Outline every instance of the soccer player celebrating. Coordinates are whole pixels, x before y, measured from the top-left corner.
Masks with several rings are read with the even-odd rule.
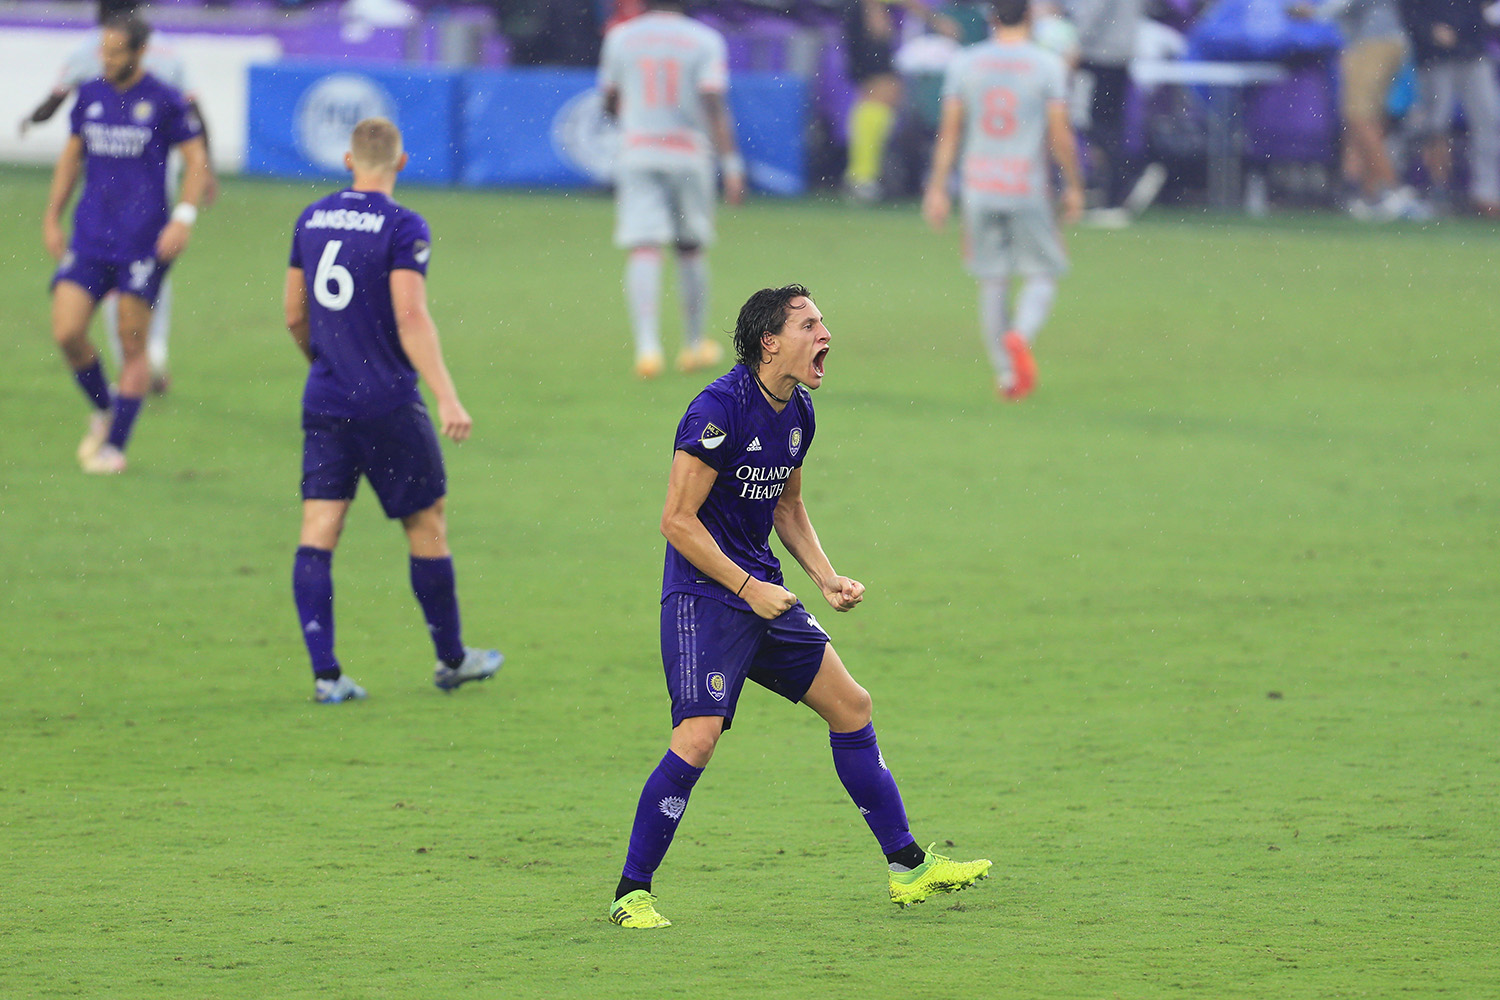
[[[43,223],[44,244],[60,265],[52,281],[52,327],[54,337],[95,412],[77,455],[86,472],[108,474],[125,471],[125,450],[151,378],[145,340],[160,287],[170,265],[185,248],[210,176],[200,125],[181,94],[145,72],[141,60],[151,29],[133,14],[109,18],[102,27],[100,52],[105,77],[81,85],[71,116],[72,133],[56,164]],[[111,290],[118,290],[118,325],[122,355],[117,392],[113,398],[98,355],[88,338],[88,326],[99,300]],[[169,213],[166,190],[167,157],[174,146],[181,151],[186,169],[179,202]],[[85,184],[76,209],[71,243],[59,221],[81,173]]]
[[[1036,387],[1037,371],[1031,347],[1052,309],[1058,281],[1068,264],[1049,201],[1048,151],[1063,175],[1062,216],[1070,224],[1081,216],[1084,199],[1076,140],[1068,120],[1065,65],[1059,57],[1031,42],[1029,0],[990,0],[991,40],[959,52],[947,70],[943,91],[944,98],[931,172],[922,204],[923,215],[935,230],[945,225],[951,209],[948,185],[962,143],[961,185],[967,266],[978,282],[981,327],[1001,397],[1014,401],[1025,398]],[[1012,276],[1022,277],[1012,316],[1009,305]]]
[[[673,709],[670,748],[646,782],[638,803],[622,876],[609,912],[612,922],[628,928],[659,928],[671,923],[656,910],[651,883],[683,816],[692,790],[730,724],[746,678],[792,701],[805,703],[828,723],[835,770],[889,861],[889,898],[903,907],[938,893],[966,888],[989,873],[991,861],[958,862],[920,849],[909,830],[902,799],[876,743],[870,695],[850,676],[819,623],[788,588],[768,541],[772,528],[834,610],[847,613],[863,601],[864,585],[835,572],[819,541],[802,500],[802,466],[815,434],[810,393],[822,383],[831,336],[806,287],[792,285],[755,292],[740,311],[734,338],[739,363],[696,396],[679,424],[661,528],[667,541],[661,619],[662,656]]]
[[[684,15],[681,0],[647,0],[647,13],[612,28],[604,39],[598,82],[608,115],[618,117],[622,135],[616,182],[616,245],[629,251],[624,285],[636,346],[635,372],[644,379],[657,376],[663,367],[658,320],[665,244],[675,245],[684,318],[684,345],[677,360],[679,370],[692,371],[718,364],[723,348],[703,336],[710,292],[706,248],[714,239],[714,150],[719,158],[725,199],[737,205],[744,194],[744,162],[736,149],[725,97],[728,84],[727,51],[723,37],[711,28]]]
[[[286,325],[311,364],[303,398],[303,519],[293,578],[294,597],[315,678],[315,699],[324,704],[366,697],[366,691],[343,673],[335,654],[331,561],[361,474],[369,480],[388,518],[401,520],[410,544],[410,581],[438,653],[433,683],[444,691],[494,676],[504,659],[497,650],[464,647],[444,510],[446,476],[439,442],[417,387],[418,374],[435,394],[441,431],[456,443],[468,438],[472,425],[447,370],[426,299],[425,276],[431,248],[429,228],[421,216],[392,200],[398,174],[407,162],[399,130],[385,118],[368,118],[355,125],[345,163],[354,176],[350,187],[311,204],[296,221],[285,288]]]

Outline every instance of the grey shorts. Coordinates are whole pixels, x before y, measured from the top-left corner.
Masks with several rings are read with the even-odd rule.
[[[707,246],[714,241],[715,179],[712,170],[706,166],[674,170],[623,168],[617,178],[615,244],[621,248],[674,245]]]
[[[969,272],[977,278],[1000,278],[1015,274],[1037,274],[1059,276],[1068,270],[1068,260],[1050,208],[1045,206],[1009,211],[964,209],[964,258]]]

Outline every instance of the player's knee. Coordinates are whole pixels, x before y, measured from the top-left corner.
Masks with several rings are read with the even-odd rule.
[[[845,701],[844,707],[854,728],[860,728],[870,723],[873,717],[873,701],[867,690],[856,684],[852,693]]]

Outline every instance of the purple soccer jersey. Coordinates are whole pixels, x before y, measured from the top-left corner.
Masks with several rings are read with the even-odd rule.
[[[343,190],[311,204],[298,218],[293,237],[289,266],[305,272],[312,358],[303,401],[305,411],[345,418],[372,418],[419,400],[417,374],[400,343],[390,292],[390,272],[406,268],[425,275],[430,254],[430,230],[421,216],[378,192]]]
[[[674,449],[687,452],[715,469],[718,475],[697,515],[725,554],[759,580],[781,583],[781,567],[769,544],[775,508],[792,472],[801,466],[814,434],[814,416],[809,390],[798,385],[786,407],[778,414],[761,393],[751,372],[740,364],[709,385],[691,403],[677,429]],[[703,574],[669,544],[666,551],[662,599],[675,592],[708,596],[742,610],[751,610],[744,600]]]
[[[72,133],[80,137],[85,151],[84,186],[76,209],[71,248],[77,256],[116,262],[154,259],[157,238],[168,221],[167,160],[172,147],[203,134],[201,125],[180,92],[147,74],[123,93],[103,78],[81,85],[70,116]]]

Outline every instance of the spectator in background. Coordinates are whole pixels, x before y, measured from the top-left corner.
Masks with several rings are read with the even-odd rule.
[[[882,196],[881,175],[885,152],[903,100],[902,82],[893,65],[894,50],[899,39],[898,6],[936,29],[957,38],[957,26],[921,0],[843,0],[843,33],[849,73],[859,92],[849,116],[848,164],[845,175],[845,190],[858,202],[875,202]]]
[[[600,41],[599,25],[592,13],[579,10],[592,5],[575,0],[493,0],[502,30],[512,44],[513,61],[519,65],[552,65],[591,67],[597,63]]]
[[[1491,62],[1485,55],[1482,7],[1478,0],[1400,0],[1400,10],[1418,70],[1418,95],[1415,110],[1415,132],[1423,145],[1422,157],[1437,199],[1445,198],[1451,177],[1451,127],[1455,109],[1461,105],[1468,128],[1469,196],[1472,209],[1486,218],[1500,218],[1500,91]]]
[[[1349,204],[1350,214],[1361,219],[1383,221],[1411,215],[1423,209],[1411,187],[1400,186],[1386,146],[1386,99],[1406,56],[1406,40],[1395,0],[1328,0],[1322,4],[1298,3],[1288,10],[1293,17],[1336,21],[1346,42],[1340,58],[1341,95],[1340,102],[1344,136],[1342,158],[1344,179],[1356,190]]]
[[[1128,215],[1122,207],[1136,179],[1127,150],[1125,132],[1125,105],[1129,89],[1129,63],[1134,53],[1137,26],[1143,15],[1144,0],[1064,0],[1064,9],[1077,31],[1081,56],[1080,69],[1091,82],[1091,120],[1088,126],[1090,184],[1099,188],[1098,201],[1108,214],[1097,215],[1096,221],[1128,222]]]

